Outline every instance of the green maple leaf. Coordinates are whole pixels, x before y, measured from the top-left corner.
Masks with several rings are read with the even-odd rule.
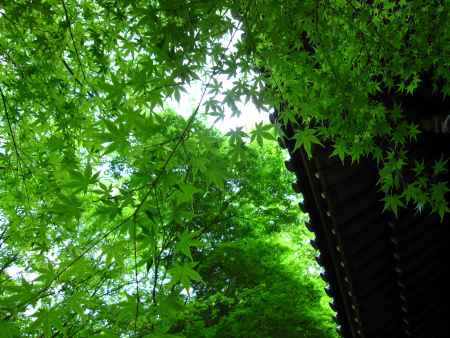
[[[247,137],[247,135],[243,130],[242,131],[243,127],[236,127],[238,128],[229,131],[226,135],[229,136],[229,141],[230,145],[235,146],[236,146],[240,145],[244,143],[243,138]]]
[[[421,132],[418,128],[418,126],[414,124],[410,124],[409,126],[409,130],[408,135],[410,139],[410,140],[417,141],[417,134],[418,136]]]
[[[404,203],[401,201],[399,196],[395,195],[387,195],[384,199],[385,205],[383,211],[390,210],[396,215],[394,216],[398,216],[398,208],[404,206]]]
[[[437,160],[434,165],[433,168],[433,175],[437,176],[437,175],[446,173],[447,171],[447,169],[448,159],[444,160],[442,157],[441,159]]]
[[[410,201],[414,201],[423,203],[425,198],[424,193],[420,188],[417,182],[413,182],[415,183],[408,184],[402,195],[405,199],[406,203],[409,203]]]
[[[214,184],[218,187],[223,188],[224,184],[224,178],[226,174],[227,176],[226,169],[225,171],[226,164],[221,162],[222,161],[210,161],[208,164],[207,169],[205,173],[205,175],[208,181]]]
[[[450,209],[446,198],[446,195],[450,190],[446,182],[439,182],[431,186],[431,195],[432,211],[438,213],[442,221],[446,213],[450,213]]]
[[[256,140],[259,145],[262,146],[263,144],[263,140],[266,139],[270,140],[274,140],[274,137],[270,131],[273,129],[273,126],[270,124],[263,125],[263,121],[255,124],[255,129],[254,129],[250,132],[251,138],[251,142],[255,141]]]
[[[191,280],[198,281],[202,281],[201,276],[193,268],[199,263],[192,262],[188,262],[181,265],[177,264],[172,268],[168,270],[169,273],[172,277],[171,281],[168,286],[170,287],[178,283],[180,283],[184,289],[189,289]]]
[[[183,184],[179,184],[179,190],[177,194],[177,201],[180,203],[188,202],[188,203],[192,202],[193,196],[193,194],[199,191],[196,187],[190,184],[182,183]]]
[[[179,239],[175,247],[175,250],[180,253],[188,257],[191,261],[193,260],[190,249],[192,247],[198,247],[202,246],[202,242],[200,240],[193,238],[197,235],[195,233],[191,233],[187,230],[185,230],[182,234],[178,235]]]
[[[315,134],[315,130],[313,129],[308,128],[300,131],[297,131],[293,138],[295,141],[294,151],[300,148],[301,147],[303,147],[307,154],[310,159],[312,155],[312,153],[311,149],[313,144],[316,144],[323,145]]]
[[[423,161],[416,161],[414,171],[416,176],[420,176],[424,171],[425,169],[425,165]]]
[[[332,153],[331,152],[331,156],[336,156],[342,161],[340,162],[344,162],[345,156],[347,152],[347,148],[344,143],[341,142],[337,142],[334,146],[333,144],[334,149]]]
[[[381,148],[379,147],[375,147],[372,153],[374,158],[377,162],[377,165],[379,165],[383,159],[383,152]]]

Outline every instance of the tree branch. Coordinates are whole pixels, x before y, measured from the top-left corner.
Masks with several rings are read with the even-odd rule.
[[[83,65],[82,64],[80,56],[77,48],[73,34],[72,28],[72,24],[70,19],[68,13],[65,2],[64,0],[61,0],[62,6],[63,6],[66,20],[69,27],[69,31],[70,35],[74,48],[78,62],[80,66],[81,71],[83,76],[84,81],[86,81],[86,77]]]
[[[0,84],[0,92],[3,104],[4,109],[4,113],[7,121],[9,132],[10,133],[14,148],[17,158],[18,162],[21,162],[21,158],[19,153],[18,148],[15,137],[12,127],[12,125],[8,112],[7,104],[5,95],[1,86]]]

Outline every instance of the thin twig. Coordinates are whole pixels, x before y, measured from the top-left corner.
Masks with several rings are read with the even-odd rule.
[[[2,88],[0,84],[0,94],[2,99],[4,110],[4,114],[6,118],[10,135],[12,140],[14,149],[17,159],[17,172],[21,177],[24,184],[26,199],[27,197],[28,207],[30,207],[31,203],[27,185],[24,174],[22,165],[32,174],[31,170],[21,157],[12,126],[12,125],[8,111],[7,102]]]
[[[5,96],[2,88],[0,84],[0,92],[3,104],[4,109],[4,113],[7,121],[9,132],[10,133],[14,148],[17,158],[19,164],[21,162],[21,158],[19,153],[18,148],[13,130],[12,128],[12,124],[8,113],[8,110]]]
[[[63,6],[66,20],[69,27],[69,31],[70,35],[74,48],[77,58],[83,77],[83,78],[86,82],[86,77],[83,65],[82,64],[81,60],[75,41],[72,30],[72,24],[70,19],[68,13],[64,0],[61,0],[62,6]]]
[[[204,87],[198,103],[195,109],[188,119],[187,123],[180,136],[180,137],[166,160],[157,176],[154,180],[150,185],[150,188],[136,209],[135,214],[139,211],[148,198],[151,193],[153,188],[156,187],[163,176],[170,162],[180,146],[187,137],[192,126],[198,114],[200,108],[203,102],[208,87],[211,82],[215,72],[213,72],[210,77],[208,81]],[[227,46],[227,48],[229,47],[234,38],[236,31],[234,31],[231,36],[230,40]]]
[[[158,213],[158,217],[160,221],[160,226],[163,233],[161,249],[156,258],[156,254],[158,251],[158,242],[159,241],[155,240],[153,260],[154,272],[153,284],[152,293],[152,300],[154,305],[156,305],[156,293],[158,281],[159,273],[159,265],[161,261],[161,255],[164,250],[166,241],[166,233],[165,229],[159,201],[156,186],[153,191],[154,191],[154,196]]]
[[[72,69],[67,63],[63,57],[61,58],[63,63],[65,67],[68,71],[75,79],[75,80],[80,86],[84,86],[83,85],[79,79],[77,78],[76,77]]]
[[[136,308],[134,326],[135,335],[137,336],[137,323],[139,312],[139,305],[140,301],[139,290],[138,271],[137,262],[137,253],[136,232],[136,220],[135,218],[133,223],[134,231],[134,260],[135,266],[134,266],[136,290]]]

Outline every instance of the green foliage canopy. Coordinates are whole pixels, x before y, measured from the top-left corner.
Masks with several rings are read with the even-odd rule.
[[[279,122],[298,125],[294,143],[309,153],[314,145],[331,144],[340,160],[373,156],[380,165],[380,187],[386,194],[386,208],[395,212],[405,204],[427,205],[442,217],[448,212],[448,184],[437,179],[447,168],[446,158],[436,162],[431,171],[421,163],[409,163],[405,148],[420,132],[400,106],[386,107],[372,98],[384,88],[403,93],[415,93],[424,72],[433,70],[433,84],[442,95],[449,96],[449,1],[277,1],[273,0],[223,1],[183,1],[67,0],[25,1],[0,2],[0,88],[2,112],[0,122],[1,280],[0,309],[2,332],[40,333],[45,336],[77,334],[83,336],[198,334],[199,327],[212,336],[227,332],[244,336],[256,327],[237,333],[236,319],[268,316],[255,295],[275,292],[276,297],[266,300],[269,308],[284,300],[280,279],[286,272],[277,264],[286,254],[267,255],[278,246],[269,229],[257,229],[260,225],[297,224],[292,212],[279,207],[289,205],[288,194],[276,184],[282,175],[275,175],[247,148],[247,138],[264,146],[265,140],[274,138],[268,126],[260,125],[249,135],[239,128],[228,133],[228,143],[197,122],[201,114],[223,119],[225,106],[238,115],[237,101],[252,100],[259,109],[280,108]],[[216,276],[207,269],[218,264],[220,253],[235,256],[250,255],[247,264],[252,267],[255,256],[267,257],[271,274],[256,273],[228,289],[242,292],[242,299],[214,284]],[[187,122],[163,112],[165,100],[178,97],[194,80],[202,84],[203,96]],[[317,304],[318,296],[303,275],[292,275],[286,283],[305,286],[306,292],[298,289],[300,299],[310,292],[311,304]],[[212,297],[219,297],[227,310],[208,323],[204,308]],[[38,275],[32,283],[25,278],[12,278],[4,271],[13,264]],[[318,326],[303,335],[319,336],[329,325]],[[226,88],[221,82],[221,76],[235,78],[233,88]],[[230,261],[221,272],[236,277],[236,269]],[[185,305],[193,308],[186,313],[196,318],[178,317]],[[312,323],[319,317],[306,312],[300,317]],[[306,307],[287,302],[298,315]],[[401,179],[407,170],[414,174],[411,183]],[[34,321],[25,313],[38,308]],[[260,334],[273,336],[268,325]],[[246,238],[249,247],[234,242]],[[243,217],[250,221],[237,223],[236,218]]]
[[[413,113],[402,108],[399,101],[388,104],[377,98],[386,95],[413,95],[425,80],[430,81],[426,85],[432,87],[437,99],[450,96],[449,71],[450,56],[449,2],[375,0],[371,1],[336,1],[245,1],[237,13],[245,28],[241,47],[251,56],[251,61],[263,70],[266,85],[262,95],[269,106],[280,109],[279,120],[281,124],[289,123],[297,129],[294,139],[296,148],[303,147],[310,157],[312,146],[326,144],[334,148],[333,155],[345,160],[357,161],[363,157],[371,157],[377,161],[380,169],[380,188],[385,194],[386,209],[397,213],[399,207],[408,205],[438,213],[442,219],[450,210],[448,203],[449,186],[433,169],[419,170],[421,164],[408,159],[407,145],[415,142],[421,130]],[[433,165],[448,169],[447,159],[442,159]],[[421,111],[422,115],[437,113]]]
[[[392,210],[410,203],[421,208],[427,206],[442,217],[450,210],[445,198],[449,185],[439,179],[432,170],[418,171],[417,164],[409,161],[405,146],[417,138],[420,128],[399,105],[387,106],[373,98],[385,91],[412,95],[423,80],[424,74],[431,73],[433,89],[445,97],[449,95],[449,2],[379,0],[366,2],[356,0],[344,1],[196,1],[186,3],[182,1],[84,1],[74,4],[63,1],[14,1],[3,5],[1,18],[2,90],[5,129],[9,129],[9,139],[14,139],[14,128],[23,129],[22,137],[28,137],[27,128],[37,132],[49,123],[59,128],[59,135],[51,135],[63,147],[70,148],[71,139],[93,140],[90,132],[100,118],[115,122],[114,116],[134,112],[152,112],[169,97],[178,99],[186,84],[200,79],[206,90],[221,97],[205,97],[204,108],[212,117],[223,118],[225,105],[239,115],[236,103],[239,99],[252,100],[259,108],[283,107],[279,122],[297,125],[296,145],[310,153],[313,145],[328,144],[335,148],[333,155],[357,161],[364,156],[374,157],[380,165],[380,188],[386,193],[386,208]],[[223,87],[219,75],[232,77],[239,75],[232,88]],[[123,147],[127,140],[113,142],[105,137],[102,141],[111,142],[110,150]],[[251,137],[260,143],[265,132],[259,127]],[[244,135],[237,131],[230,135],[237,146]],[[125,138],[127,129],[116,130]]]
[[[257,147],[243,147],[244,161],[234,161],[235,150],[223,136],[207,129],[200,122],[194,122],[189,137],[175,154],[173,148],[188,122],[173,113],[165,112],[155,116],[142,117],[141,124],[147,132],[142,134],[135,129],[133,144],[120,151],[109,152],[106,144],[98,154],[81,149],[69,164],[47,164],[45,175],[33,174],[27,180],[12,173],[9,179],[23,189],[27,196],[16,196],[11,189],[2,191],[2,236],[0,309],[2,330],[14,338],[18,334],[34,336],[71,336],[220,337],[331,337],[335,335],[331,317],[313,259],[314,253],[311,247],[306,246],[308,235],[289,187],[290,178],[282,167],[282,155],[273,143]],[[52,194],[47,195],[32,189],[34,180],[51,181]],[[21,275],[8,272],[11,267],[22,270]],[[158,176],[159,170],[165,166],[164,175]],[[147,144],[161,138],[157,145]],[[7,201],[16,206],[8,208]],[[152,184],[159,177],[159,184]]]

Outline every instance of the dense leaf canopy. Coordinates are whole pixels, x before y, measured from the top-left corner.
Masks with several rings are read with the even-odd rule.
[[[442,217],[448,212],[448,184],[438,179],[448,166],[445,158],[430,168],[409,161],[405,146],[416,138],[421,129],[398,104],[387,106],[375,98],[385,90],[412,95],[429,72],[436,92],[449,96],[449,1],[329,1],[227,0],[223,1],[21,0],[0,2],[0,183],[0,332],[7,336],[43,336],[256,337],[326,337],[335,335],[312,258],[313,250],[305,246],[307,235],[287,184],[289,179],[280,167],[282,156],[269,141],[275,137],[272,127],[259,123],[249,134],[240,127],[224,136],[203,126],[207,118],[223,119],[226,110],[239,116],[239,101],[251,100],[260,110],[279,110],[278,127],[287,123],[296,126],[295,143],[310,155],[314,146],[329,144],[341,160],[372,156],[380,166],[380,187],[385,193],[386,208],[394,211],[410,203],[420,207],[427,206]],[[168,99],[178,100],[191,84],[201,88],[201,96],[186,121],[166,109]],[[232,86],[223,85],[227,76]]]

